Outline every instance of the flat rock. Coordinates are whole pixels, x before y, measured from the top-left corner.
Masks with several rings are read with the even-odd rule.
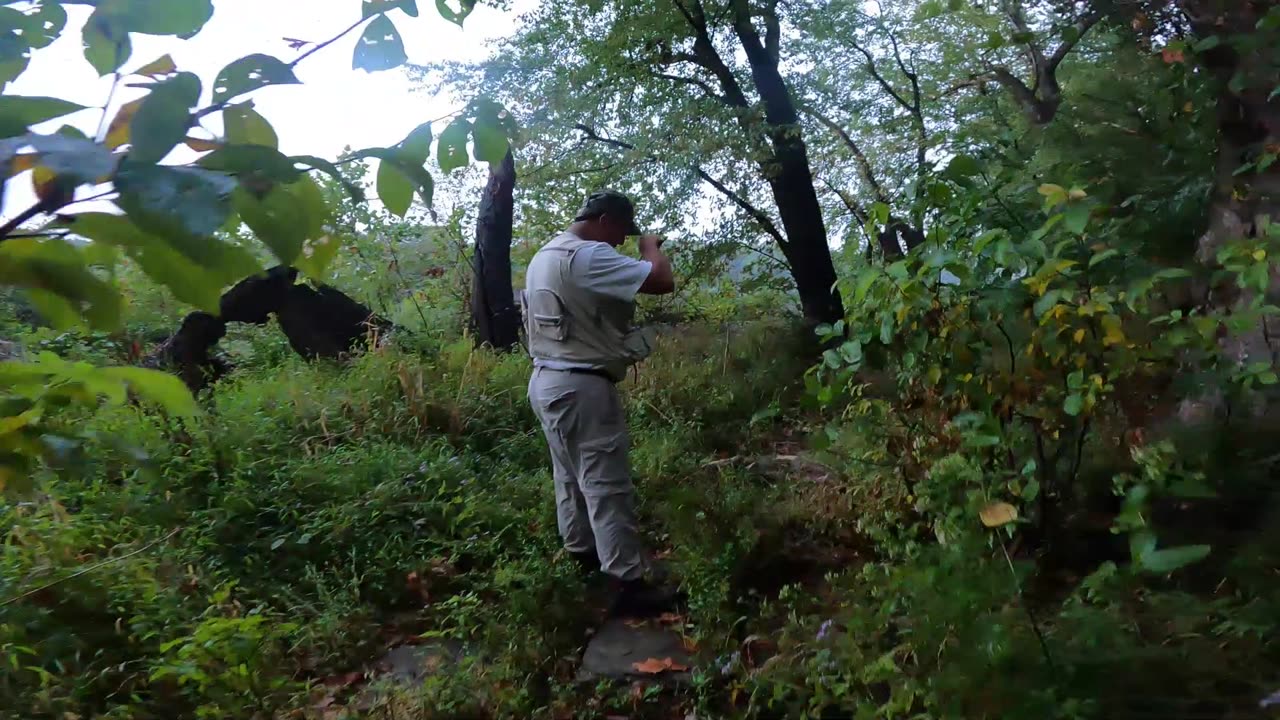
[[[678,632],[655,621],[642,621],[614,619],[606,622],[591,639],[586,648],[578,675],[580,681],[589,682],[604,678],[632,680],[645,679],[662,682],[687,683],[692,679],[688,669],[692,666],[692,659],[682,637]],[[645,664],[647,660],[658,663],[648,663],[652,668],[663,664],[668,668],[658,672],[645,672],[636,668],[636,664]]]
[[[446,640],[412,645],[403,645],[392,648],[375,664],[376,673],[403,683],[416,683],[429,676],[438,672],[447,665],[459,662],[466,656],[466,647],[459,641]]]
[[[395,687],[410,688],[421,684],[423,680],[461,662],[468,654],[468,650],[463,643],[453,640],[442,640],[425,643],[400,645],[392,648],[372,666],[367,676],[370,682],[360,689],[351,706],[357,713],[367,713],[395,693]]]

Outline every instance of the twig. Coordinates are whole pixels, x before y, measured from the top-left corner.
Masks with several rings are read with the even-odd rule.
[[[1014,581],[1015,592],[1019,602],[1027,615],[1034,633],[1038,640],[1052,677],[1057,677],[1056,667],[1048,646],[1047,641],[1034,614],[1023,593],[1014,567],[1006,545],[1003,539],[1000,539],[1000,545]]]
[[[362,17],[343,31],[328,40],[320,43],[303,53],[289,64],[289,68],[294,68],[305,59],[337,41],[367,21],[369,18]]]
[[[0,227],[0,243],[11,236],[9,235],[22,224],[39,214],[53,208],[55,204],[47,200],[41,200],[34,205],[28,208]]]
[[[144,552],[159,544],[167,541],[183,529],[182,526],[174,529],[164,536],[151,542],[136,550],[124,555],[106,560],[78,571],[67,576],[33,589],[0,603],[0,608],[19,601],[53,587],[61,583],[84,575],[106,566],[129,558]]]

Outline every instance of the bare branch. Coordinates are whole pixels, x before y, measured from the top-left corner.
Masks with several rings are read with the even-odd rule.
[[[863,179],[871,189],[876,200],[888,204],[889,200],[887,193],[876,177],[868,157],[857,143],[840,124],[816,109],[808,105],[802,106],[802,110],[818,121],[833,133],[838,136],[853,155]]]
[[[700,168],[695,166],[695,171],[698,176],[724,195],[736,205],[753,217],[756,221],[782,248],[786,248],[787,244],[786,238],[767,214],[733,191]]]
[[[699,177],[724,195],[736,205],[752,216],[765,232],[769,234],[783,249],[787,246],[786,238],[767,214],[736,193],[695,164],[692,168]],[[630,150],[637,150],[636,146],[628,142],[602,136],[593,128],[579,122],[572,127],[583,133],[589,139],[620,148]],[[651,161],[657,159],[650,157]]]
[[[1093,28],[1102,18],[1102,14],[1097,12],[1085,14],[1073,24],[1073,37],[1065,38],[1050,57],[1045,68],[1047,72],[1053,73],[1089,30]]]
[[[694,86],[702,90],[705,96],[718,102],[725,104],[729,104],[728,100],[722,95],[718,93],[708,84],[700,79],[659,72],[650,73],[655,77],[668,80],[682,84]]]
[[[868,70],[877,82],[898,104],[909,112],[914,112],[913,105],[904,98],[887,80],[879,71],[876,66],[875,59],[868,50],[855,41],[851,41],[852,46],[866,58]]]

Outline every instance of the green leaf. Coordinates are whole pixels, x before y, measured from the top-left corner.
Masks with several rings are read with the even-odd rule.
[[[315,156],[304,155],[300,156],[292,156],[288,158],[292,163],[304,165],[316,170],[324,172],[340,183],[353,201],[357,203],[365,203],[365,196],[363,191],[359,186],[345,178],[335,164],[327,160]]]
[[[5,95],[0,97],[0,138],[7,138],[26,133],[30,126],[70,114],[86,108],[84,106],[58,98]]]
[[[163,238],[177,233],[202,237],[213,235],[226,221],[231,211],[229,197],[237,182],[227,175],[199,168],[158,166],[139,166],[127,165],[116,175],[115,184],[121,195],[118,203],[138,226]]]
[[[1092,256],[1087,266],[1091,268],[1104,261],[1119,254],[1119,249],[1111,248]]]
[[[384,15],[378,15],[366,28],[357,42],[353,57],[352,68],[372,72],[384,71],[400,66],[407,60],[402,39],[393,22]]]
[[[468,164],[467,141],[470,130],[470,123],[461,117],[453,121],[441,132],[437,147],[437,161],[442,171],[448,173],[455,169],[463,167]]]
[[[879,269],[869,267],[862,270],[855,288],[854,299],[855,304],[859,304],[864,301],[869,290],[880,274]]]
[[[4,12],[0,19],[0,39],[11,33],[19,37],[22,47],[40,49],[48,46],[59,37],[65,28],[67,17],[65,9],[59,3],[46,1],[36,6],[32,12],[25,13],[9,8],[3,8]]]
[[[1083,409],[1084,401],[1083,397],[1077,393],[1073,393],[1068,395],[1064,403],[1063,410],[1069,415],[1074,416],[1078,416]]]
[[[160,162],[173,148],[184,140],[193,120],[190,110],[199,101],[201,86],[199,78],[191,73],[181,72],[170,79],[157,84],[132,119],[130,125],[130,137],[132,146],[129,156],[130,161],[143,164],[154,164]]]
[[[411,17],[417,17],[419,12],[417,7],[416,0],[364,0],[362,7],[362,17],[367,18],[396,9],[401,9]]]
[[[82,251],[74,245],[59,238],[10,238],[0,245],[0,284],[26,289],[42,313],[58,327],[71,327],[81,316],[95,329],[115,329],[119,324],[122,301],[116,288],[95,275],[85,263]]]
[[[89,18],[82,31],[85,58],[101,77],[118,70],[130,58],[132,51],[131,41],[126,31],[113,27],[95,14]]]
[[[403,150],[384,148],[370,148],[353,153],[348,159],[360,159],[370,157],[375,157],[385,161],[390,162],[416,184],[418,191],[426,205],[431,206],[434,186],[434,180],[428,171],[423,166],[404,162],[405,155]]]
[[[275,183],[294,183],[302,173],[295,166],[295,162],[272,147],[254,144],[228,144],[211,153],[200,158],[196,163],[206,169],[220,171],[234,175],[240,179],[241,184],[263,194]]]
[[[432,138],[432,124],[428,122],[420,125],[413,130],[397,146],[406,163],[411,164],[424,165],[429,155]]]
[[[328,216],[322,193],[311,178],[304,176],[292,185],[277,185],[261,200],[243,189],[238,189],[233,196],[233,202],[241,217],[263,243],[268,246],[283,265],[292,265],[299,256],[308,237],[317,238]]]
[[[509,147],[509,141],[496,114],[486,114],[478,115],[472,129],[472,136],[474,143],[474,153],[477,160],[494,164],[501,163],[505,157]]]
[[[213,98],[214,103],[221,103],[240,95],[265,86],[276,85],[301,84],[292,68],[277,58],[263,54],[252,54],[232,62],[220,71],[214,83]]]
[[[445,19],[456,24],[461,27],[465,19],[474,9],[477,3],[477,0],[460,0],[459,5],[459,10],[456,11],[449,5],[448,0],[436,0],[437,9],[440,15]]]
[[[1151,550],[1141,555],[1139,561],[1142,568],[1151,572],[1162,574],[1169,573],[1201,560],[1208,556],[1211,550],[1211,545],[1189,545],[1159,550]]]
[[[124,31],[152,35],[174,35],[185,39],[194,35],[206,24],[213,14],[212,0],[99,0],[92,17],[107,22]]]
[[[232,144],[259,145],[278,148],[278,138],[270,123],[254,109],[253,102],[249,102],[227,107],[223,112],[224,129],[227,141]]]
[[[304,244],[302,253],[295,262],[295,267],[309,277],[321,280],[325,279],[327,269],[342,244],[335,238],[326,234],[308,241]]]
[[[102,376],[124,382],[136,394],[159,405],[173,415],[188,417],[195,415],[198,408],[189,390],[177,376],[165,372],[136,367],[107,367],[97,370]]]
[[[879,336],[881,343],[885,345],[889,345],[893,339],[894,331],[894,319],[892,313],[886,312],[882,314]]]
[[[1216,48],[1222,44],[1222,38],[1218,35],[1212,35],[1197,42],[1192,48],[1195,53],[1203,53]]]
[[[411,205],[414,191],[414,183],[390,161],[383,160],[380,163],[377,175],[376,185],[378,196],[388,211],[399,217],[404,217]]]
[[[981,171],[981,167],[977,160],[971,156],[967,155],[958,155],[949,163],[946,173],[954,180],[963,180],[978,175]]]
[[[226,283],[217,273],[207,270],[167,245],[164,241],[143,231],[123,216],[106,213],[84,213],[76,217],[71,227],[72,232],[100,243],[122,248],[142,269],[147,276],[169,288],[176,298],[211,313],[218,313],[222,288]],[[255,262],[254,268],[236,278],[247,276],[257,270]]]
[[[1090,217],[1091,208],[1087,205],[1083,203],[1071,203],[1064,212],[1064,226],[1071,232],[1078,235],[1083,234],[1088,224]]]

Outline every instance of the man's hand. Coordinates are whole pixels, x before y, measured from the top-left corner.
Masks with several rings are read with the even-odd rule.
[[[666,239],[654,234],[646,234],[639,237],[638,246],[642,254],[648,248],[656,249],[661,248]]]
[[[674,291],[674,279],[670,261],[660,249],[664,241],[661,237],[651,234],[646,234],[639,238],[638,244],[641,257],[650,262],[653,266],[649,276],[639,289],[640,292],[648,294],[666,294]]]

